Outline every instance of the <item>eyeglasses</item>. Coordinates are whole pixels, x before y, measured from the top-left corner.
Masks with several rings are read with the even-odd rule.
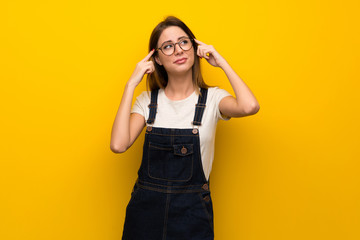
[[[176,43],[169,42],[163,43],[161,47],[155,50],[158,51],[159,49],[163,52],[162,53],[168,56],[172,55],[175,51],[175,45],[178,44],[182,50],[187,51],[191,49],[193,45],[192,43],[193,39],[187,38],[183,38],[183,39]]]

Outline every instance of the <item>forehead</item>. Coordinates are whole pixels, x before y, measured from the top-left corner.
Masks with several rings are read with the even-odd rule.
[[[164,29],[159,38],[158,43],[158,44],[162,44],[163,42],[168,41],[177,42],[179,37],[183,36],[188,37],[188,36],[180,27],[174,26],[170,26],[172,27],[166,27],[168,28]]]

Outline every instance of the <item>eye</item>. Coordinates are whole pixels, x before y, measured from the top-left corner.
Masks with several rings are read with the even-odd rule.
[[[163,49],[167,49],[172,47],[174,45],[172,44],[166,44],[168,45],[164,45]]]

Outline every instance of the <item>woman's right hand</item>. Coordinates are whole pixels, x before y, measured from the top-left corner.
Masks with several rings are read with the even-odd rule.
[[[155,51],[155,49],[151,50],[148,55],[143,59],[139,62],[137,63],[136,67],[129,80],[128,83],[135,86],[136,87],[141,81],[145,73],[148,74],[150,74],[155,71],[155,67],[153,61],[148,61],[151,57]]]

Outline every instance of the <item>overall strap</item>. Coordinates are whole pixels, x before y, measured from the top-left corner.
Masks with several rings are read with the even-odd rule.
[[[195,113],[193,122],[191,123],[194,125],[200,126],[201,124],[202,117],[206,106],[206,102],[208,89],[202,88],[201,89],[201,94],[199,95],[198,102],[196,105]]]
[[[157,102],[158,90],[160,89],[156,89],[151,92],[151,103],[148,105],[149,109],[149,117],[147,121],[148,124],[153,124],[155,119],[157,107]]]

